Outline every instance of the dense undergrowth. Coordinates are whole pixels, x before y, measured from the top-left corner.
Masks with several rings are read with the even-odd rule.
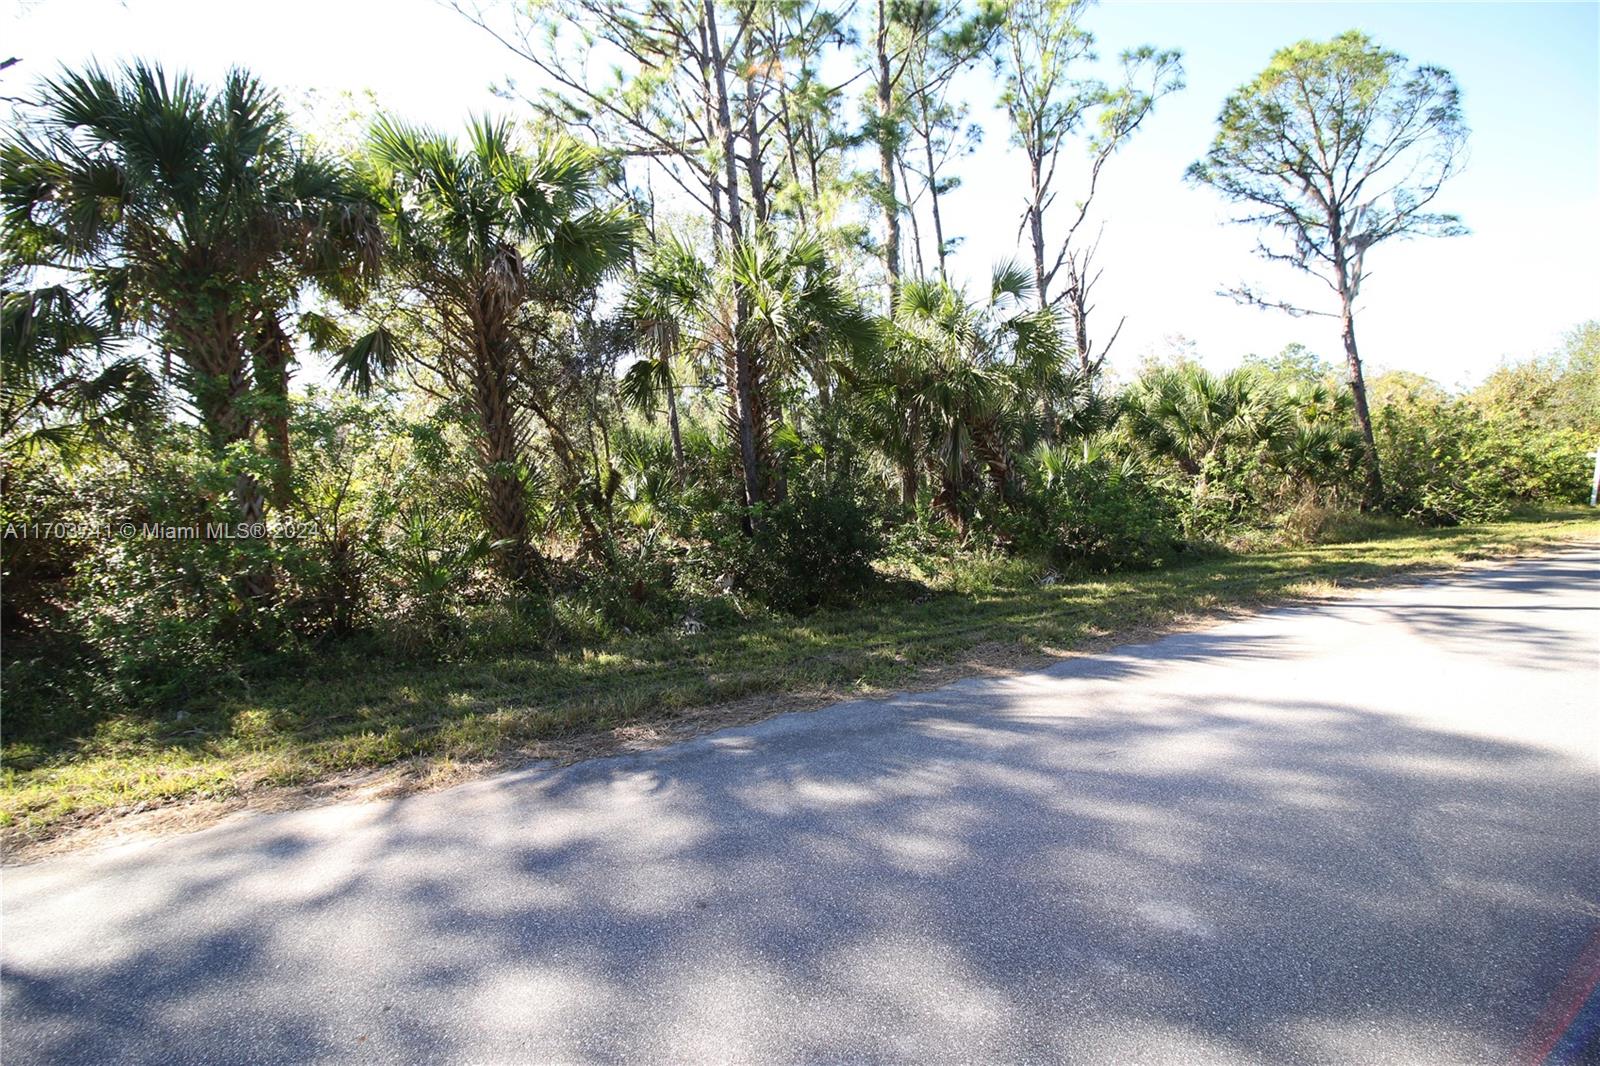
[[[1600,523],[1583,511],[1532,513],[1502,523],[1390,534],[1352,543],[1237,553],[1213,551],[1156,570],[1059,581],[1049,566],[996,551],[890,558],[881,564],[884,580],[857,606],[820,610],[803,617],[730,606],[727,621],[692,633],[679,626],[644,634],[615,633],[551,645],[466,646],[427,657],[398,657],[375,636],[235,664],[205,685],[137,707],[78,698],[50,684],[48,661],[25,661],[7,685],[41,686],[8,713],[0,819],[23,839],[43,838],[98,814],[198,797],[224,798],[409,759],[428,764],[472,763],[519,751],[541,754],[540,742],[673,716],[681,710],[766,694],[803,694],[815,700],[889,690],[964,663],[1014,664],[1191,615],[1405,574],[1600,537]]]

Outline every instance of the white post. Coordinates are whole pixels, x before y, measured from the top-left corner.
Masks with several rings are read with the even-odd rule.
[[[1596,506],[1600,499],[1600,448],[1589,454],[1596,459],[1591,482],[1591,494],[1589,503],[1591,507]]]

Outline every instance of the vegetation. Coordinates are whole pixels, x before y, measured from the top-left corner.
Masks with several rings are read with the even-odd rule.
[[[1340,319],[1354,413],[1364,441],[1365,504],[1381,504],[1384,487],[1355,332],[1354,306],[1369,272],[1365,255],[1380,242],[1419,236],[1451,236],[1466,232],[1457,216],[1428,210],[1461,160],[1467,137],[1456,86],[1449,72],[1433,66],[1410,67],[1404,55],[1381,47],[1360,32],[1349,31],[1326,43],[1304,41],[1279,51],[1264,73],[1229,97],[1219,117],[1219,132],[1206,158],[1190,167],[1190,179],[1213,187],[1248,211],[1240,221],[1269,230],[1257,250],[1267,260],[1284,263],[1323,282],[1339,300],[1337,313],[1267,299],[1245,287],[1234,293],[1240,300],[1297,314],[1336,314]]]
[[[1570,538],[1600,536],[1600,521],[1568,509],[1497,524],[1420,531],[1368,516],[1347,515],[1325,536],[1385,534],[1374,540],[1210,558],[1196,564],[1059,583],[1032,561],[1000,553],[907,552],[903,541],[890,552],[890,572],[927,590],[911,600],[888,592],[855,607],[806,615],[766,612],[740,625],[595,638],[550,653],[503,645],[424,661],[374,654],[369,644],[346,643],[329,652],[283,656],[247,667],[216,688],[139,713],[120,712],[110,703],[49,705],[30,700],[9,726],[0,818],[13,840],[42,838],[100,815],[189,798],[230,799],[266,788],[307,784],[333,773],[409,761],[410,778],[449,777],[451,767],[504,757],[561,755],[575,736],[644,723],[665,724],[684,710],[769,694],[795,694],[801,707],[939,681],[964,668],[1026,665],[1113,635],[1125,637],[1193,615],[1517,552],[1545,549]],[[19,684],[47,684],[48,665],[29,661],[19,671]]]
[[[1600,324],[1580,326],[1557,354],[1504,369],[1465,395],[1401,373],[1364,378],[1350,322],[1365,250],[1380,239],[1455,225],[1425,213],[1462,135],[1448,78],[1351,35],[1289,49],[1226,106],[1216,148],[1194,173],[1235,199],[1266,203],[1303,269],[1331,261],[1348,348],[1343,373],[1298,346],[1219,375],[1190,360],[1151,364],[1119,383],[1104,362],[1117,333],[1089,327],[1098,237],[1085,237],[1096,183],[1183,73],[1178,54],[1144,45],[1122,54],[1118,78],[1096,78],[1084,3],[736,5],[560,3],[458,5],[555,88],[527,102],[528,122],[471,121],[462,140],[380,115],[359,142],[335,153],[297,129],[276,93],[241,71],[214,89],[144,62],[46,80],[0,147],[4,315],[0,373],[6,824],[36,834],[127,805],[239,792],[412,758],[477,760],[693,706],[775,691],[850,692],[902,684],[975,653],[1032,654],[1180,614],[1595,532],[1568,512],[1505,524],[1512,512],[1582,502],[1600,419]],[[960,227],[940,207],[974,141],[959,73],[994,63],[1011,132],[1030,168],[1019,260],[995,265],[982,292],[951,283]],[[1375,192],[1390,153],[1429,137],[1445,146],[1424,183]],[[1304,121],[1339,129],[1332,159],[1281,153]],[[592,46],[620,57],[615,77],[589,83],[565,57]],[[1289,80],[1323,103],[1302,113],[1280,100]],[[1333,197],[1322,216],[1290,197],[1299,195]],[[862,81],[826,81],[852,64]]]

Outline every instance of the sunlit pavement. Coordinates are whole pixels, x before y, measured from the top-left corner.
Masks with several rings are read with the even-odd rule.
[[[203,833],[4,871],[4,1063],[717,1061],[1438,1062],[1581,1061],[1600,949],[1600,550],[1588,549],[1220,625],[1011,679],[969,680],[937,691],[789,715],[638,756],[512,773],[435,794],[234,820]]]

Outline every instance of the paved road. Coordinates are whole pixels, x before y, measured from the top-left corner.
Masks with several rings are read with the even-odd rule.
[[[431,795],[236,820],[190,836],[4,872],[4,1063],[634,1061],[1506,1062],[1555,1042],[1600,964],[1600,550],[1585,550],[1307,608],[1281,610],[1007,680],[969,680],[938,691],[785,716],[648,754],[509,774]],[[1578,1062],[1572,1029],[1554,1054]]]

